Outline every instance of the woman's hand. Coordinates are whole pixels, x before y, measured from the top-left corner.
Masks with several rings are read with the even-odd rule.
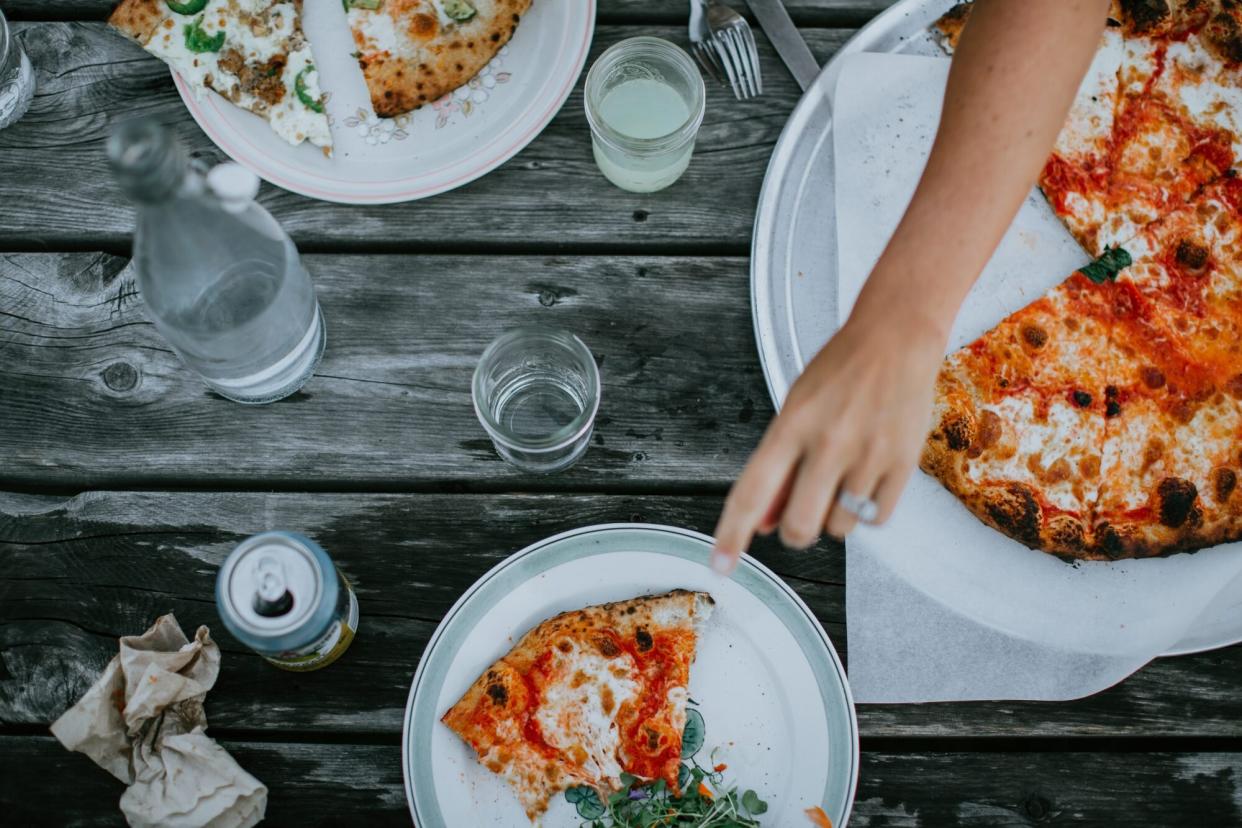
[[[887,520],[914,468],[929,428],[933,386],[942,359],[945,338],[939,327],[924,320],[904,318],[901,314],[871,315],[855,314],[810,363],[791,389],[784,405],[729,494],[717,529],[713,567],[723,573],[730,572],[756,532],[767,534],[779,526],[781,540],[789,547],[804,548],[816,542],[822,530],[841,539],[856,525],[858,517],[837,502],[838,491],[877,502],[876,523]]]

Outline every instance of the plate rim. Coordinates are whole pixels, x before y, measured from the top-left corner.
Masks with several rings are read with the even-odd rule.
[[[586,0],[581,44],[561,89],[548,99],[549,104],[544,113],[535,119],[524,134],[511,145],[497,154],[491,155],[467,172],[448,181],[410,192],[396,192],[401,185],[415,186],[422,174],[383,182],[381,191],[370,193],[348,192],[346,187],[332,187],[312,192],[323,180],[317,176],[310,180],[315,184],[306,184],[291,179],[282,171],[266,168],[244,153],[240,153],[232,142],[224,138],[225,131],[219,128],[215,118],[208,116],[204,104],[211,95],[229,105],[233,105],[213,91],[206,89],[202,100],[177,71],[169,67],[176,88],[191,117],[217,149],[273,186],[312,199],[331,203],[355,205],[382,205],[416,201],[460,188],[486,175],[516,156],[539,136],[563,108],[581,77],[594,40],[598,7],[597,0]],[[503,124],[497,134],[499,138],[512,130],[512,124]],[[574,7],[584,0],[567,0]],[[271,154],[259,153],[262,159],[272,158]],[[288,150],[296,150],[301,147],[290,145]]]
[[[455,619],[477,592],[504,570],[540,551],[571,539],[592,534],[634,531],[655,535],[670,534],[711,547],[712,537],[696,531],[670,525],[632,522],[617,522],[588,525],[564,531],[532,543],[499,561],[467,588],[444,615],[425,647],[412,680],[403,717],[401,750],[404,789],[412,821],[419,826],[411,767],[413,752],[413,721],[416,696],[432,653]],[[848,824],[857,790],[860,767],[860,743],[856,707],[845,669],[831,640],[814,614],[794,589],[769,568],[748,554],[743,554],[740,565],[752,568],[782,592],[805,618],[827,656],[828,665],[835,671],[838,686],[843,697],[850,739],[848,784],[849,795],[842,807],[840,825]]]
[[[782,199],[791,183],[788,174],[796,145],[795,135],[803,129],[802,124],[821,106],[828,107],[827,133],[831,133],[833,118],[830,90],[826,88],[835,75],[841,59],[848,55],[869,50],[873,43],[898,25],[898,20],[909,16],[911,8],[922,7],[942,0],[900,0],[878,15],[856,32],[824,65],[814,83],[803,94],[778,137],[766,170],[757,205],[753,227],[749,270],[752,328],[763,375],[775,412],[780,412],[785,396],[797,377],[788,377],[773,332],[773,313],[776,306],[770,299],[775,292],[771,262],[778,227],[777,218]],[[1178,644],[1161,653],[1159,657],[1170,657],[1205,652],[1242,644],[1242,627],[1238,632],[1210,643]],[[787,337],[795,354],[800,356],[801,351],[796,335]],[[785,388],[778,387],[778,380],[785,383]]]

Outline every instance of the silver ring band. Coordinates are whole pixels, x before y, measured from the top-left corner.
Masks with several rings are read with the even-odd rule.
[[[877,503],[872,499],[857,496],[842,488],[838,493],[836,500],[837,505],[853,515],[864,523],[873,523],[878,516],[879,508]]]

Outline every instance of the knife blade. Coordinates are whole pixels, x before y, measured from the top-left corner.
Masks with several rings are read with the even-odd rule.
[[[781,0],[747,0],[752,12],[779,55],[803,91],[813,83],[820,73],[820,67],[805,41],[796,28]]]

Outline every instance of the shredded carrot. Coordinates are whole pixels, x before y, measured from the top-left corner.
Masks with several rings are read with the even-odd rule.
[[[815,806],[805,810],[805,813],[813,824],[821,828],[833,828],[832,823],[830,819],[821,807]]]
[[[714,799],[713,795],[706,785],[701,781],[698,786],[698,793],[702,796],[709,799]]]
[[[714,766],[713,771],[718,773],[723,771],[727,769],[727,764],[721,763]]]

